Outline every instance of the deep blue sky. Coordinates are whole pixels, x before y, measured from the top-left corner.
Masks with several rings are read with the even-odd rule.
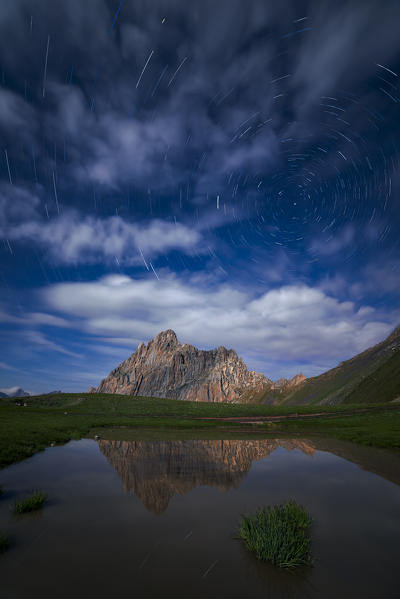
[[[138,346],[165,328],[174,328],[180,340],[205,349],[220,345],[235,348],[250,367],[274,379],[301,371],[310,377],[382,339],[400,322],[399,97],[400,54],[398,28],[400,9],[399,1],[339,1],[191,0],[167,1],[109,0],[14,0],[0,5],[0,138],[1,328],[0,389],[20,385],[32,392],[84,390],[97,382]]]

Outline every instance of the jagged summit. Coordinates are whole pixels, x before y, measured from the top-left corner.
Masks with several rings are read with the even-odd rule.
[[[166,343],[177,344],[179,343],[177,337],[176,333],[172,329],[168,329],[164,331],[162,331],[156,335],[152,341],[154,343]]]
[[[245,364],[235,351],[221,346],[215,349],[205,351],[188,344],[181,345],[172,329],[161,332],[145,345],[141,343],[133,354],[116,368],[99,385],[95,391],[105,393],[117,393],[198,401],[210,401],[214,402],[249,400],[259,397],[272,386],[272,381],[260,373],[248,370]]]

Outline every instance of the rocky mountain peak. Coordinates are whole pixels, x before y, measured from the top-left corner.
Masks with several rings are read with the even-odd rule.
[[[291,386],[295,386],[301,383],[306,380],[305,374],[299,373],[295,375],[290,381]]]
[[[180,344],[174,331],[169,329],[160,333],[146,345],[140,344],[135,352],[110,373],[108,377],[101,382],[95,391],[105,393],[116,393],[199,401],[239,401],[244,398],[248,401],[261,395],[271,387],[272,381],[260,373],[249,371],[243,361],[234,350],[222,346],[211,350],[200,350],[193,346]]]
[[[171,329],[166,329],[168,330],[162,331],[157,335],[156,335],[152,341],[153,344],[163,346],[167,345],[174,346],[179,344],[176,333]]]
[[[274,390],[278,390],[282,393],[287,391],[301,384],[307,378],[301,373],[295,375],[292,379],[288,379],[284,378],[279,379],[273,383],[271,389]]]

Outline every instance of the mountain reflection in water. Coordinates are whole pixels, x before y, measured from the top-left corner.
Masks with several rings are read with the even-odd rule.
[[[166,510],[171,499],[176,494],[183,495],[198,486],[208,486],[215,487],[222,491],[239,487],[245,475],[250,471],[253,461],[266,458],[280,446],[288,450],[298,449],[308,456],[314,455],[315,449],[311,443],[303,440],[269,439],[259,440],[196,440],[174,441],[119,441],[103,440],[99,441],[99,448],[120,477],[126,492],[133,492],[150,512],[160,514]]]
[[[318,437],[292,440],[254,437],[243,440],[134,440],[133,435],[145,435],[146,431],[121,429],[117,434],[132,435],[129,441],[84,439],[49,449],[1,471],[1,481],[7,497],[0,501],[0,531],[10,539],[10,547],[0,558],[0,599],[45,598],[69,599],[76,596],[103,599],[128,597],[177,599],[232,598],[240,597],[286,599],[394,599],[399,597],[400,479],[400,452]],[[290,574],[258,560],[235,537],[240,516],[266,505],[277,504],[291,498],[304,505],[313,518],[312,537],[313,566]],[[41,488],[49,494],[49,504],[40,514],[18,518],[10,516],[9,504],[15,498],[23,497],[31,488]],[[197,437],[207,431],[195,431]]]

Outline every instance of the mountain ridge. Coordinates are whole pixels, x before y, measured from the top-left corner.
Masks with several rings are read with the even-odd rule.
[[[233,349],[227,349],[223,346],[210,350],[200,350],[189,344],[180,344],[175,332],[169,329],[161,332],[146,344],[141,343],[135,352],[112,371],[92,392],[105,393],[117,393],[197,401],[227,402],[242,401],[254,401],[275,385],[273,381],[260,373],[248,370],[244,362]],[[291,381],[284,380],[281,385],[298,384],[295,376]]]

